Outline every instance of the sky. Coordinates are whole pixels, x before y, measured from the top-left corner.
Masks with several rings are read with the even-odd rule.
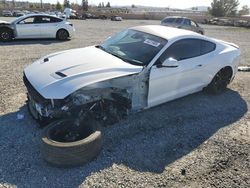
[[[93,4],[97,5],[101,2],[104,2],[105,5],[108,2],[110,2],[111,6],[115,6],[132,5],[132,4],[139,5],[148,6],[161,7],[180,8],[188,8],[196,6],[210,6],[212,0],[88,0],[89,4]],[[244,5],[248,5],[249,8],[250,6],[250,0],[239,0],[240,4],[239,8],[240,7],[242,7]],[[51,3],[55,3],[58,1],[56,0],[43,0],[44,3],[48,2]],[[70,2],[79,3],[81,3],[81,0],[70,0]],[[40,2],[40,0],[28,0],[30,2]],[[63,0],[59,0],[60,3],[63,3]],[[19,1],[24,1],[22,0],[16,0]]]

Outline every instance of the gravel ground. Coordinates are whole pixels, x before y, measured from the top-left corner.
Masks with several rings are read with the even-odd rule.
[[[40,137],[42,130],[38,128],[36,122],[32,120],[28,113],[25,103],[26,97],[25,90],[22,80],[22,74],[23,68],[42,56],[57,51],[97,44],[115,32],[131,26],[147,24],[158,24],[158,21],[140,21],[136,20],[117,22],[93,20],[73,21],[77,30],[75,39],[65,42],[60,42],[53,40],[22,40],[9,43],[0,43],[0,187],[110,187],[240,187],[250,187],[250,114],[248,110],[250,103],[250,73],[239,72],[234,81],[229,87],[226,93],[218,96],[210,96],[201,92],[159,106],[131,116],[117,124],[106,128],[104,132],[105,137],[103,150],[96,160],[82,167],[70,169],[62,169],[51,167],[42,160],[39,147],[41,143]],[[242,51],[241,65],[250,65],[250,30],[230,27],[203,26],[209,36],[233,42],[239,45]],[[19,115],[24,115],[24,119],[18,120]]]

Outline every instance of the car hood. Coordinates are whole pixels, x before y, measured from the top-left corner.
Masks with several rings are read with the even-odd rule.
[[[0,21],[0,25],[10,25],[10,22],[5,21],[1,20]]]
[[[62,99],[66,97],[77,90],[88,85],[114,78],[125,76],[138,73],[142,71],[143,67],[129,64],[116,57],[93,46],[89,47],[64,51],[52,54],[41,59],[35,62],[24,69],[24,73],[26,77],[30,83],[44,98],[49,99]]]

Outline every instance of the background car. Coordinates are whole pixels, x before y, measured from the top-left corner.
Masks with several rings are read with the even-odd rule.
[[[3,10],[2,12],[2,16],[7,17],[12,17],[13,16],[11,11]]]
[[[111,21],[122,21],[123,20],[122,17],[118,16],[112,16],[111,19]]]
[[[35,119],[40,121],[68,116],[72,117],[79,116],[74,112],[83,112],[87,114],[89,108],[95,117],[100,117],[100,120],[114,118],[120,119],[125,115],[133,112],[137,112],[205,89],[207,92],[216,94],[224,92],[227,86],[233,79],[237,71],[237,67],[239,62],[240,51],[237,45],[230,43],[213,39],[190,31],[156,25],[134,27],[125,30],[108,39],[100,45],[64,51],[49,55],[38,60],[24,70],[24,82],[27,88],[29,95],[29,107]]]
[[[19,10],[14,10],[12,11],[13,17],[19,17],[19,15],[23,12]],[[22,16],[23,16],[23,15],[22,14]]]
[[[199,26],[196,22],[188,18],[184,17],[170,16],[172,17],[168,17],[164,18],[161,22],[161,25],[173,27],[189,30],[199,33],[203,35],[204,33],[204,29]]]
[[[103,14],[104,15],[99,15],[99,19],[103,19],[104,20],[108,18],[107,16]]]
[[[16,17],[26,16],[25,15],[25,13],[21,12],[17,12],[19,13],[16,13]]]
[[[44,14],[31,14],[29,15],[23,16],[16,19],[10,23],[1,24],[0,27],[0,40],[5,41],[9,41],[14,38],[16,39],[47,38],[56,38],[59,40],[65,40],[73,36],[75,30],[72,24],[66,20],[57,17]]]

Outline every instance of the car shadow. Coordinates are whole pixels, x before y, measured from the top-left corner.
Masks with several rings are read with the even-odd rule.
[[[104,128],[103,132],[104,136],[103,147],[102,151],[96,160],[81,167],[67,169],[63,169],[52,167],[42,160],[40,148],[42,130],[38,128],[28,113],[25,105],[17,112],[7,114],[0,117],[1,126],[0,127],[0,175],[0,183],[5,183],[19,187],[39,187],[38,182],[44,187],[71,187],[76,187],[85,181],[85,179],[93,173],[106,169],[112,170],[114,165],[124,165],[128,168],[141,172],[162,173],[168,165],[188,154],[194,150],[207,140],[222,128],[228,126],[237,121],[247,112],[247,104],[238,92],[229,89],[224,94],[216,96],[207,95],[202,92],[185,97],[130,116],[126,119],[114,125]],[[17,115],[20,119],[24,114],[24,119],[17,120]]]
[[[0,46],[6,46],[27,45],[38,44],[45,45],[49,45],[53,43],[64,43],[70,41],[70,39],[63,41],[62,41],[55,39],[14,39],[13,41],[7,42],[1,42],[0,40]]]

